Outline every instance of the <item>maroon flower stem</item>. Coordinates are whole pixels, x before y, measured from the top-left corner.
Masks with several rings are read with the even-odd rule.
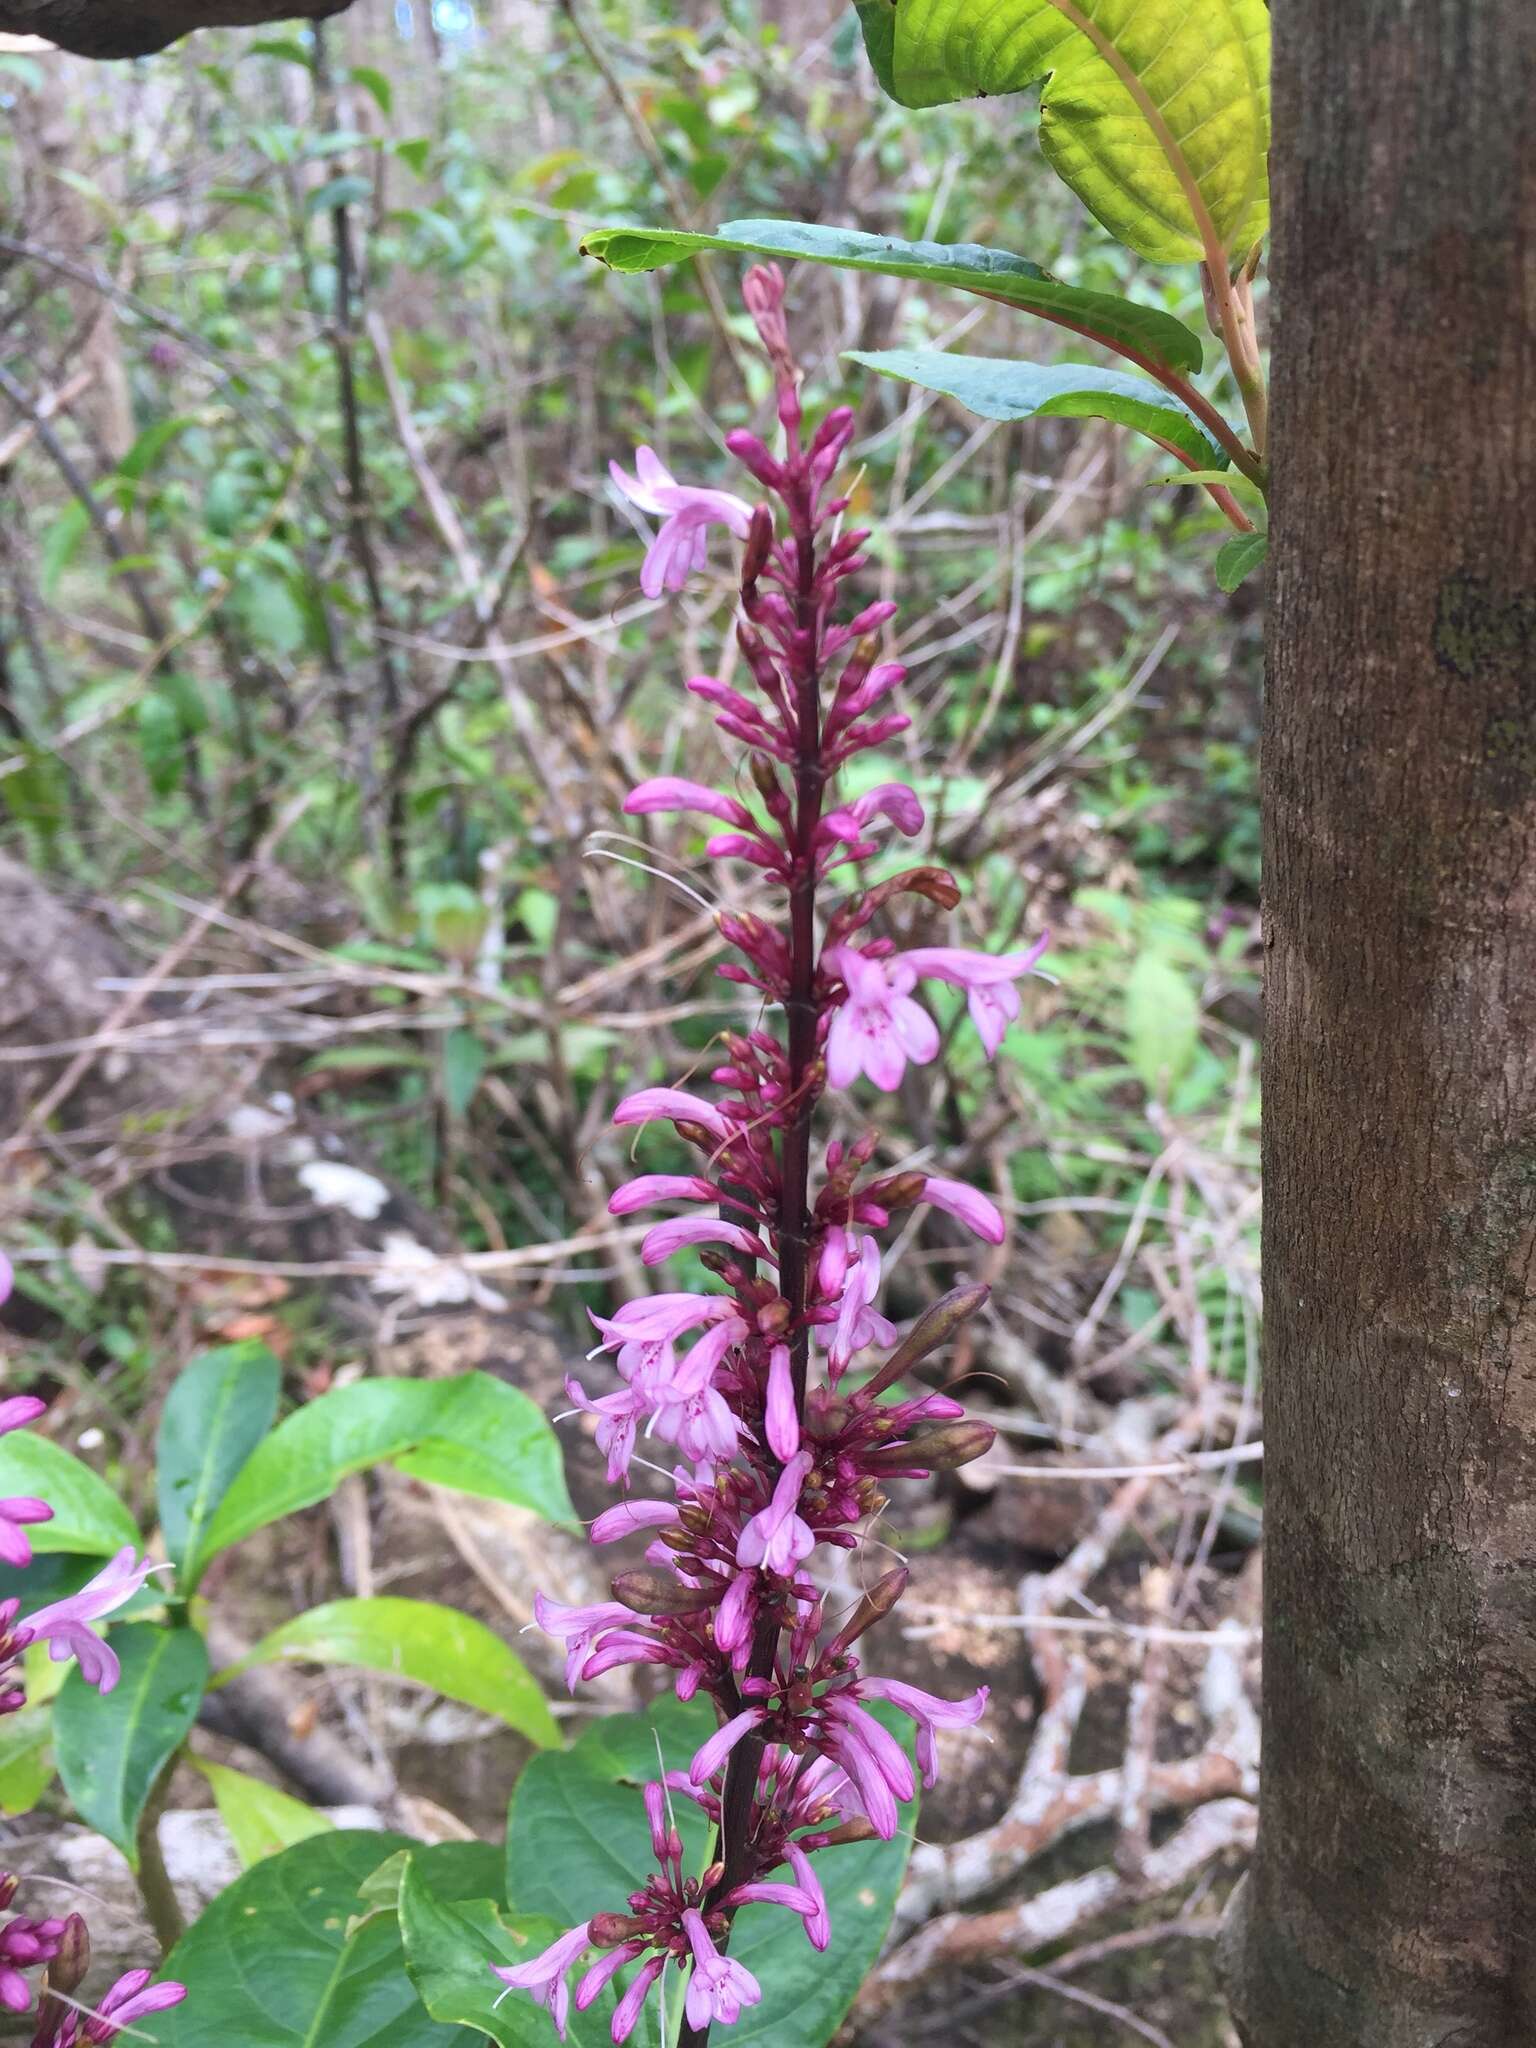
[[[796,626],[793,667],[797,737],[790,901],[790,977],[786,1001],[788,1070],[793,1113],[781,1136],[778,1224],[779,1291],[791,1310],[789,1341],[797,1416],[804,1417],[810,1334],[804,1321],[810,1236],[809,1179],[818,1015],[814,992],[817,958],[815,923],[816,873],[815,844],[826,778],[820,750],[820,610],[817,591],[813,485],[801,461],[785,488],[796,558]],[[713,1895],[715,1899],[756,1875],[750,1829],[765,1738],[754,1732],[737,1744],[728,1763],[721,1803],[722,1875]],[[758,1620],[748,1671],[750,1677],[766,1677],[772,1672],[780,1631],[779,1618],[770,1610]],[[696,2029],[684,2019],[678,2048],[706,2048],[710,2027]],[[729,1941],[729,1924],[716,1943],[723,1954]]]

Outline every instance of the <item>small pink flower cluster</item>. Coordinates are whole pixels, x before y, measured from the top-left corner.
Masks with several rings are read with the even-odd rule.
[[[530,1962],[496,1972],[546,2005],[563,2037],[572,1997],[567,1979],[587,1948],[602,1951],[573,1991],[584,2010],[627,1964],[638,1964],[611,2021],[614,2042],[626,2041],[669,1961],[687,1972],[685,2045],[759,2001],[760,1985],[725,1953],[736,1909],[757,1900],[797,1914],[812,1945],[827,1948],[833,1929],[811,1856],[830,1845],[893,1835],[916,1786],[906,1751],[868,1707],[883,1701],[915,1722],[921,1777],[936,1782],[936,1731],[978,1722],[987,1689],[956,1704],[863,1671],[854,1645],[902,1594],[906,1571],[888,1571],[845,1617],[830,1617],[811,1568],[818,1546],[854,1549],[890,1478],[950,1469],[984,1452],[993,1432],[939,1392],[892,1398],[900,1381],[986,1298],[985,1287],[959,1288],[929,1311],[892,1354],[867,1372],[862,1355],[897,1338],[878,1306],[883,1268],[877,1237],[896,1213],[926,1202],[996,1245],[1004,1218],[980,1190],[920,1170],[876,1171],[877,1133],[827,1145],[812,1186],[812,1117],[820,1095],[866,1079],[887,1092],[940,1050],[940,1030],[913,991],[934,979],[962,989],[986,1053],[995,1055],[1045,942],[1006,956],[940,946],[900,951],[874,928],[883,907],[904,892],[953,909],[960,891],[947,871],[918,866],[819,906],[826,880],[880,850],[885,829],[915,837],[925,816],[912,788],[887,782],[841,804],[831,794],[837,770],[909,724],[887,704],[905,671],[875,658],[873,635],[896,608],[880,602],[837,620],[842,587],[865,559],[830,484],[854,425],[840,408],[806,436],[783,312],[783,279],[775,267],[749,272],[744,295],[775,369],[785,454],[740,431],[726,444],[785,511],[782,534],[768,505],[677,484],[649,448],[615,482],[636,505],[664,518],[641,575],[647,593],[678,588],[702,561],[708,525],[722,522],[744,544],[737,644],[756,697],[707,675],[687,683],[747,754],[754,801],[669,775],[642,782],[624,806],[631,815],[694,811],[721,824],[707,852],[750,864],[787,897],[786,919],[721,914],[718,928],[741,958],[719,969],[785,1017],[783,1037],[764,1027],[724,1034],[713,1099],[672,1087],[647,1088],[618,1104],[617,1126],[667,1123],[699,1155],[695,1171],[642,1174],[612,1196],[614,1214],[685,1204],[643,1237],[642,1260],[652,1266],[688,1247],[720,1278],[723,1291],[654,1293],[594,1321],[622,1384],[600,1395],[568,1381],[576,1408],[593,1416],[611,1483],[627,1486],[641,1436],[673,1451],[673,1497],[625,1501],[597,1518],[594,1543],[649,1531],[646,1567],[617,1574],[609,1601],[572,1609],[538,1596],[539,1623],[564,1642],[571,1685],[625,1663],[666,1667],[682,1700],[706,1693],[721,1721],[689,1765],[645,1789],[656,1868],[622,1913],[598,1913]],[[685,1878],[672,1799],[692,1800],[717,1827],[722,1860]]]
[[[150,1970],[133,1970],[118,1979],[93,2009],[80,2006],[71,1998],[89,1968],[90,1942],[85,1920],[74,1914],[39,1920],[17,1914],[0,1927],[0,2008],[17,2015],[30,2010],[34,1992],[24,1973],[37,1967],[45,1972],[31,2048],[78,2048],[110,2041],[140,2018],[180,2003],[186,1987],[172,1981],[150,1986]],[[91,1625],[122,1606],[143,1585],[153,1566],[127,1547],[78,1593],[34,1611],[18,1626],[19,1599],[0,1602],[0,1716],[15,1712],[26,1703],[18,1667],[28,1646],[47,1641],[53,1661],[77,1659],[84,1681],[106,1694],[120,1677],[119,1659]],[[0,1499],[0,1559],[20,1569],[32,1563],[32,1550],[23,1529],[50,1521],[53,1511],[46,1502],[30,1497]],[[39,1418],[47,1405],[36,1397],[18,1396],[0,1401],[0,1437]],[[0,1871],[0,1912],[11,1907],[21,1880]],[[0,1306],[10,1295],[12,1279],[10,1264],[0,1253]]]

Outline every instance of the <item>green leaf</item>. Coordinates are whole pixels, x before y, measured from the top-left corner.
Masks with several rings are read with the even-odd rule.
[[[294,39],[272,37],[254,39],[239,52],[242,57],[264,55],[301,66],[307,70],[313,68],[310,50],[302,43]]]
[[[366,1907],[399,1910],[400,1892],[408,1864],[414,1860],[432,1892],[440,1901],[456,1902],[486,1899],[499,1906],[504,1906],[504,1851],[496,1844],[478,1841],[451,1841],[401,1850],[379,1865],[360,1889],[359,1897]]]
[[[1150,1095],[1161,1097],[1182,1077],[1199,1045],[1199,1001],[1189,979],[1162,953],[1151,949],[1141,954],[1132,966],[1125,985],[1125,1018],[1130,1064]]]
[[[442,1050],[442,1070],[444,1099],[450,1118],[461,1119],[472,1101],[487,1064],[487,1050],[473,1032],[459,1028],[446,1034]]]
[[[376,68],[365,65],[356,65],[351,68],[351,79],[369,93],[382,112],[387,116],[392,112],[393,98],[392,87],[387,77]]]
[[[393,154],[406,163],[417,177],[424,176],[430,156],[432,145],[430,137],[415,137],[396,142],[393,146]]]
[[[505,1921],[490,1899],[456,1901],[443,1898],[430,1881],[425,1856],[413,1853],[406,1862],[398,1900],[407,1971],[431,2016],[488,2035],[502,2048],[548,2048],[549,2016],[525,1997],[505,1997],[505,1988],[492,1973],[493,1966],[524,1962],[550,1944],[563,1930],[547,1919],[528,1915]],[[579,2048],[607,2048],[615,1994],[609,1990],[584,2013],[572,2012],[567,2038]]]
[[[184,1598],[195,1589],[196,1577],[187,1571],[188,1561],[196,1556],[203,1532],[241,1468],[273,1424],[281,1383],[280,1363],[266,1346],[250,1340],[213,1350],[193,1359],[179,1377],[165,1403],[157,1440],[158,1498],[162,1532],[168,1556],[177,1568],[179,1589]]]
[[[395,1833],[346,1830],[321,1834],[258,1862],[214,1901],[168,1956],[161,1974],[188,1986],[185,2002],[153,2017],[153,2033],[162,2048],[469,2048],[460,2033],[430,2018],[406,1975],[398,1923],[393,1913],[375,1913],[358,1921],[358,1889],[381,1861],[411,1843]]]
[[[302,648],[308,633],[304,612],[287,579],[278,574],[253,569],[238,578],[231,602],[249,633],[259,646],[280,657],[292,657]]]
[[[110,1642],[121,1662],[121,1677],[106,1695],[86,1684],[78,1668],[71,1670],[54,1704],[54,1733],[58,1770],[65,1789],[80,1816],[121,1850],[135,1870],[138,1866],[136,1832],[146,1801],[163,1767],[179,1747],[195,1721],[208,1676],[208,1656],[200,1634],[190,1628],[169,1629],[139,1621],[114,1628]]]
[[[1040,133],[1048,161],[1113,235],[1152,262],[1206,259],[1205,221],[1221,251],[1244,253],[1261,239],[1267,226],[1269,15],[1263,0],[965,0],[856,0],[872,61],[886,90],[907,106],[927,107],[964,97],[1013,93],[1042,80]]]
[[[251,1666],[278,1661],[355,1666],[418,1683],[498,1718],[541,1747],[558,1747],[562,1737],[534,1678],[510,1648],[479,1620],[436,1603],[391,1597],[341,1599],[308,1610],[273,1630],[236,1664],[221,1672],[215,1682],[219,1686]]]
[[[372,198],[373,186],[368,179],[355,174],[347,174],[333,178],[310,193],[305,200],[305,211],[311,215],[353,204],[365,203]]]
[[[534,1757],[517,1780],[507,1829],[508,1897],[514,1911],[542,1913],[563,1929],[623,1900],[652,1862],[640,1787],[658,1774],[658,1742],[665,1768],[680,1768],[715,1723],[712,1711],[666,1699],[644,1716],[610,1716],[590,1727],[570,1749]],[[818,1853],[816,1864],[833,1920],[833,1944],[824,1956],[811,1948],[796,1917],[774,1907],[751,1906],[740,1913],[730,1951],[757,1976],[765,1996],[732,2030],[731,2048],[771,2048],[828,2042],[879,1952],[904,1873],[911,1837],[905,1830],[894,1842],[846,1846]],[[697,1869],[708,1839],[702,1814],[680,1799],[674,1815],[685,1845],[685,1869]],[[888,1725],[909,1736],[911,1724],[892,1714]]]
[[[882,373],[951,396],[985,418],[1016,421],[1037,416],[1100,417],[1128,426],[1183,454],[1202,467],[1223,469],[1230,459],[1180,401],[1147,380],[1118,371],[1071,363],[1043,365],[930,350],[891,350],[874,352],[850,351],[846,358]]]
[[[34,1553],[66,1552],[108,1557],[128,1545],[138,1546],[139,1534],[126,1508],[103,1480],[78,1458],[46,1438],[24,1430],[0,1437],[0,1497],[33,1496],[45,1499],[54,1510],[52,1519],[27,1530]]]
[[[1265,562],[1268,550],[1268,534],[1261,532],[1234,535],[1227,540],[1218,553],[1216,563],[1217,582],[1222,592],[1231,593]]]
[[[194,1765],[210,1784],[219,1814],[229,1832],[243,1870],[301,1841],[333,1831],[334,1824],[326,1815],[259,1779],[231,1767],[193,1757]]]
[[[51,1750],[52,1712],[48,1705],[30,1703],[0,1721],[0,1815],[13,1819],[33,1810],[55,1775]]]
[[[342,1477],[384,1461],[423,1481],[529,1508],[551,1521],[571,1523],[575,1515],[565,1488],[559,1444],[542,1412],[524,1395],[487,1374],[476,1372],[443,1381],[367,1380],[329,1392],[290,1415],[259,1446],[228,1491],[204,1537],[197,1564],[276,1519],[326,1499]]]
[[[79,499],[70,499],[47,530],[39,555],[39,583],[44,597],[51,601],[55,597],[59,582],[89,528],[90,520],[86,507]]]
[[[187,762],[188,746],[176,706],[158,690],[152,690],[138,701],[135,712],[141,760],[151,789],[157,797],[172,794],[182,783]]]
[[[903,241],[858,231],[773,219],[748,219],[726,223],[713,235],[658,229],[609,228],[585,236],[581,250],[623,273],[652,270],[696,252],[714,250],[806,261],[924,281],[990,296],[1083,332],[1109,346],[1126,346],[1157,355],[1179,370],[1199,370],[1202,360],[1201,338],[1170,315],[1125,299],[1064,284],[1027,259],[977,245]]]

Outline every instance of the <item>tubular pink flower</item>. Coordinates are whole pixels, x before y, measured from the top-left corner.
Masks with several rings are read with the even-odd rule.
[[[736,2022],[743,2007],[759,2003],[762,1993],[757,1981],[741,1964],[719,1954],[697,1909],[689,1909],[682,1914],[682,1924],[694,1956],[695,1968],[688,1987],[685,2010],[689,2025],[701,2029],[716,2021],[729,2025]]]
[[[633,1178],[614,1191],[608,1203],[609,1214],[625,1216],[657,1203],[674,1200],[719,1202],[722,1193],[715,1184],[701,1176],[650,1174]]]
[[[174,1981],[150,1985],[150,1970],[141,1969],[125,1973],[106,1993],[93,2013],[83,2016],[80,2021],[80,2038],[83,2043],[98,2044],[110,2041],[135,2021],[179,2004],[187,1997],[186,1986]]]
[[[624,1944],[605,1953],[582,1977],[575,1992],[574,2003],[577,2011],[585,2011],[601,1994],[615,1974],[628,1963],[643,1953],[644,1944],[637,1941]]]
[[[0,1497],[0,1560],[15,1568],[25,1568],[32,1560],[32,1548],[23,1530],[24,1525],[37,1525],[53,1519],[54,1511],[47,1503],[34,1497]]]
[[[737,1652],[745,1650],[751,1642],[755,1609],[756,1575],[751,1569],[743,1569],[733,1577],[716,1611],[714,1625],[715,1641],[720,1650],[735,1660]]]
[[[669,1220],[653,1227],[642,1240],[641,1251],[642,1262],[648,1266],[659,1264],[679,1250],[692,1244],[722,1244],[742,1252],[752,1258],[772,1262],[772,1253],[756,1234],[743,1226],[714,1218],[683,1217]]]
[[[789,1576],[815,1546],[815,1535],[795,1511],[804,1482],[814,1463],[811,1453],[802,1450],[789,1460],[775,1485],[769,1505],[752,1517],[740,1534],[736,1548],[736,1562],[743,1566],[758,1566],[782,1576]]]
[[[1002,1214],[989,1198],[966,1184],[929,1174],[925,1180],[922,1201],[954,1217],[984,1241],[997,1245],[1004,1243],[1006,1227]]]
[[[880,785],[854,800],[848,808],[859,825],[867,825],[875,816],[884,815],[904,836],[914,837],[922,830],[925,820],[924,806],[909,785],[894,782]]]
[[[984,1685],[960,1702],[948,1702],[904,1682],[873,1677],[861,1679],[859,1689],[862,1696],[885,1699],[914,1720],[918,1729],[917,1752],[924,1785],[931,1788],[939,1779],[935,1731],[940,1728],[974,1727],[984,1715],[990,1689]]]
[[[589,1923],[583,1923],[561,1936],[536,1958],[517,1966],[488,1966],[507,1986],[528,1991],[538,2003],[550,2011],[558,2036],[564,2041],[571,2000],[566,1977],[583,1951],[589,1946]]]
[[[800,1448],[801,1430],[795,1402],[789,1348],[782,1343],[771,1348],[766,1392],[764,1428],[769,1447],[782,1462],[789,1462]]]
[[[23,1427],[40,1418],[46,1411],[47,1404],[36,1396],[12,1396],[0,1402],[0,1436]],[[5,1297],[0,1293],[0,1303]]]
[[[817,1901],[806,1891],[795,1885],[773,1881],[756,1880],[736,1887],[722,1900],[722,1904],[733,1907],[754,1903],[774,1904],[797,1913],[808,1922],[817,1912]]]
[[[876,1342],[889,1343],[895,1338],[894,1326],[872,1306],[882,1279],[880,1254],[873,1238],[858,1239],[856,1256],[845,1281],[836,1323],[829,1343],[829,1367],[834,1375],[840,1374],[857,1352]]]
[[[699,783],[676,777],[658,777],[642,782],[626,797],[623,808],[628,816],[683,811],[699,811],[739,827],[752,826],[751,814],[740,801]]]
[[[566,1643],[566,1679],[568,1690],[574,1691],[582,1666],[598,1640],[610,1631],[631,1626],[636,1618],[632,1612],[617,1602],[596,1603],[583,1606],[569,1606],[550,1599],[540,1591],[535,1593],[534,1608],[537,1624],[546,1633]]]
[[[139,1591],[154,1568],[148,1556],[138,1560],[133,1546],[125,1547],[80,1591],[33,1613],[16,1633],[30,1641],[49,1641],[51,1661],[62,1662],[73,1656],[77,1660],[83,1680],[104,1695],[112,1690],[120,1674],[119,1659],[89,1625],[118,1609]]]
[[[658,598],[664,590],[682,590],[690,574],[704,567],[707,559],[707,531],[710,524],[722,523],[739,539],[745,539],[752,518],[752,506],[730,492],[678,484],[650,447],[643,445],[637,449],[635,476],[628,475],[616,462],[610,463],[610,474],[620,493],[640,509],[663,520],[646,552],[641,573],[641,588],[648,597]]]
[[[908,994],[916,975],[900,967],[868,958],[848,946],[832,948],[826,957],[828,966],[844,979],[848,995],[833,1016],[826,1047],[828,1083],[836,1087],[849,1087],[862,1073],[886,1093],[898,1088],[908,1061],[925,1065],[939,1050],[940,1035],[932,1019]]]
[[[596,1416],[595,1442],[606,1458],[606,1477],[610,1485],[626,1485],[640,1421],[650,1412],[650,1403],[637,1386],[626,1386],[606,1395],[591,1398],[579,1381],[567,1376],[566,1390],[576,1409]]]
[[[678,1511],[676,1503],[649,1499],[620,1503],[602,1513],[593,1523],[589,1532],[591,1541],[598,1546],[618,1540],[641,1529],[662,1527],[677,1523]]]
[[[897,957],[901,966],[918,976],[938,979],[966,990],[968,1012],[989,1057],[995,1056],[1009,1025],[1020,1013],[1021,1001],[1015,983],[1035,967],[1050,941],[1047,933],[1022,954],[992,955],[955,948],[915,948]]]
[[[765,1709],[754,1707],[740,1712],[714,1732],[703,1744],[693,1758],[688,1774],[692,1785],[703,1786],[718,1771],[738,1742],[765,1719]]]
[[[681,1090],[660,1087],[642,1090],[622,1100],[614,1110],[611,1122],[617,1126],[642,1124],[655,1120],[690,1123],[701,1127],[717,1140],[723,1140],[731,1136],[731,1128],[717,1109],[703,1098]]]
[[[831,1924],[824,1893],[807,1853],[797,1842],[790,1840],[785,1843],[785,1854],[801,1890],[811,1898],[814,1910],[805,1918],[806,1935],[818,1951],[825,1951],[830,1944]]]
[[[666,1966],[667,1958],[665,1953],[647,1958],[635,1979],[616,2006],[611,2025],[611,2036],[616,2048],[622,2048],[640,2018],[649,1991]]]

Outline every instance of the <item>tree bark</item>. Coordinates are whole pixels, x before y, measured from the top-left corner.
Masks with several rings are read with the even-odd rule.
[[[1268,703],[1263,756],[1268,980],[1265,1062],[1266,1594],[1263,1802],[1257,1859],[1230,1928],[1234,2002],[1248,2048],[1528,2048],[1536,2039],[1536,718],[1536,6],[1522,0],[1276,0],[1275,25],[1274,484]]]
[[[42,37],[77,55],[109,59],[142,56],[159,50],[200,27],[262,24],[302,17],[319,18],[341,12],[351,0],[0,0],[0,31]]]

